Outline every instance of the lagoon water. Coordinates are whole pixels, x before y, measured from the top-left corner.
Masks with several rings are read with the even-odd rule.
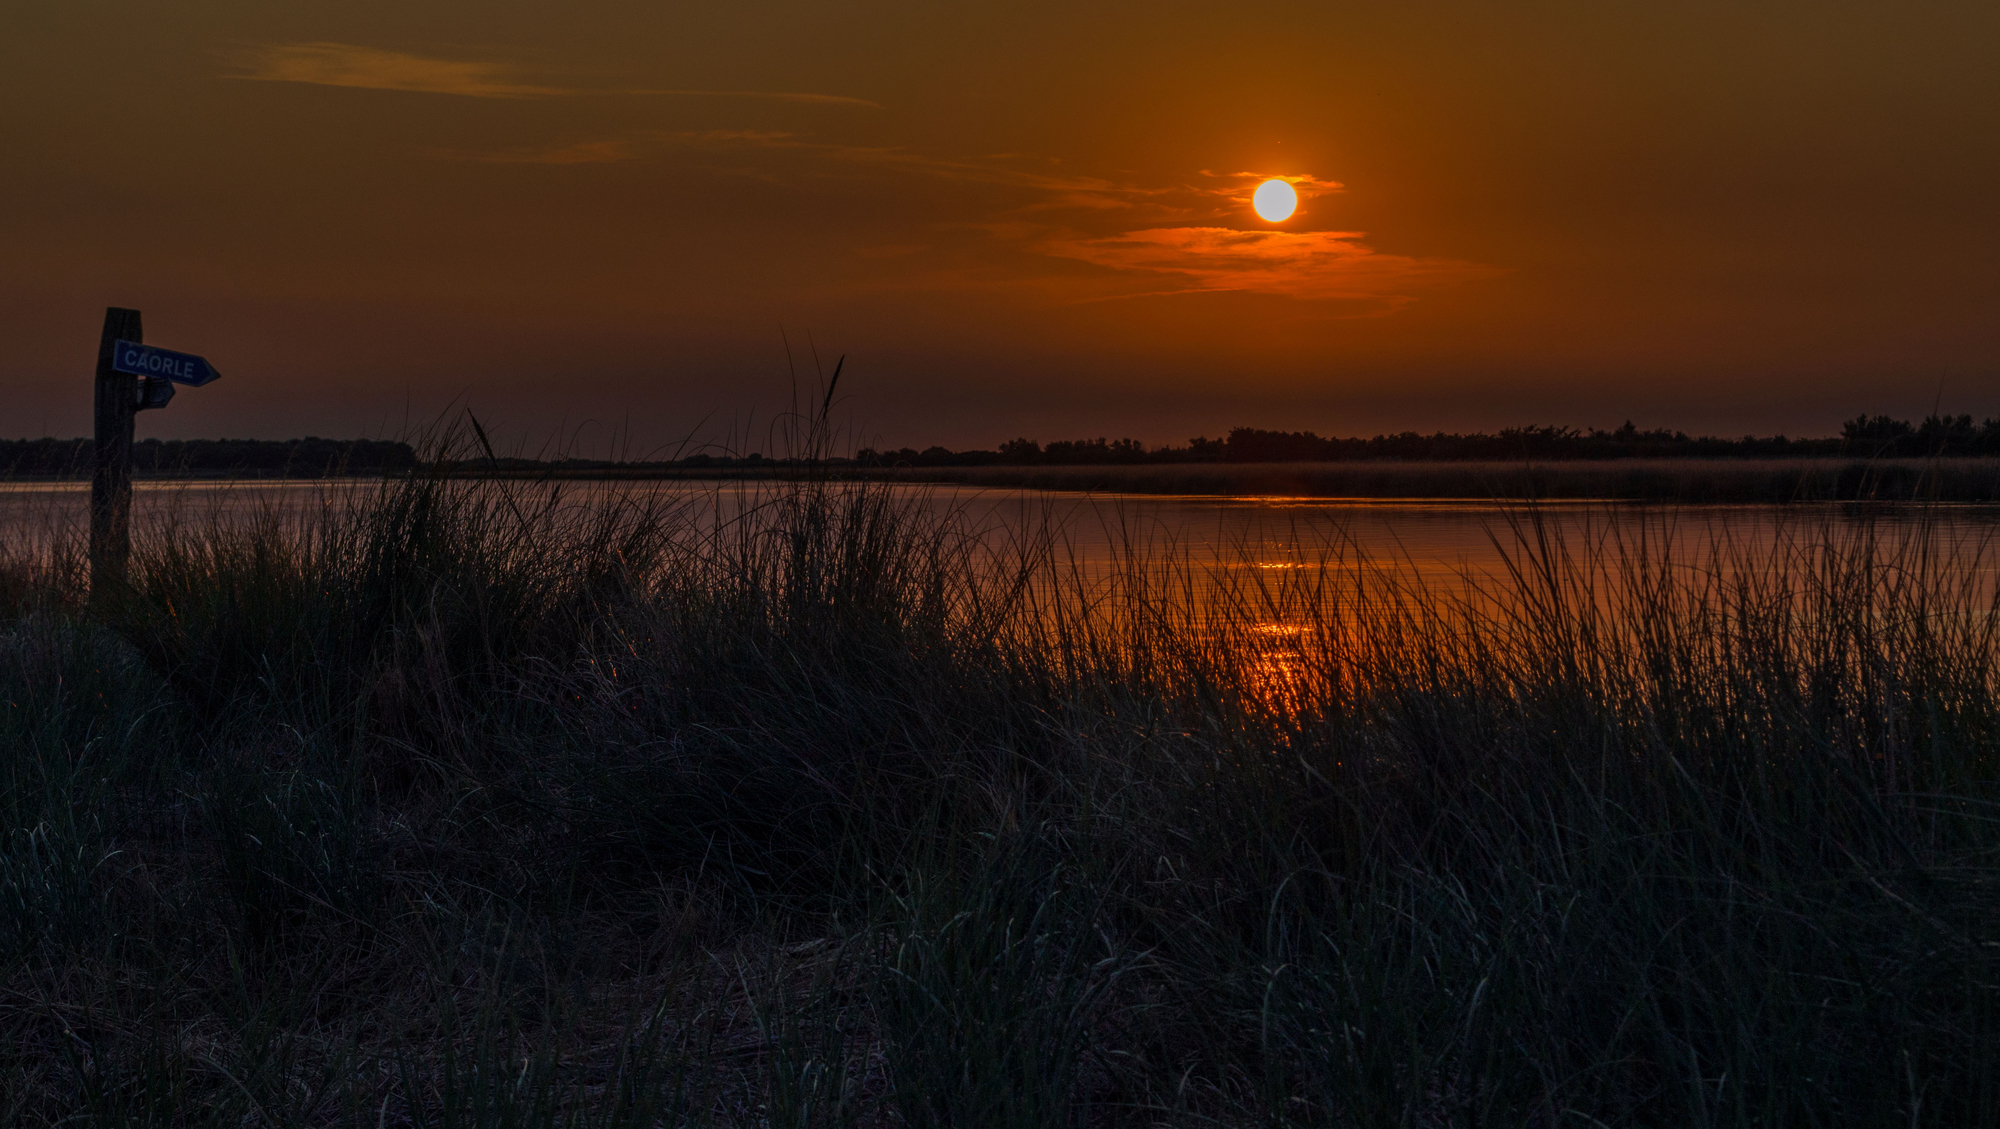
[[[1099,639],[1133,638],[1124,628],[1177,622],[1201,637],[1226,641],[1251,679],[1278,698],[1293,693],[1327,643],[1368,638],[1419,604],[1447,624],[1473,617],[1488,624],[1591,616],[1601,629],[1627,636],[1666,606],[1713,609],[1740,602],[1791,604],[1854,582],[1861,561],[1871,590],[1921,572],[1920,585],[1944,597],[1922,614],[1982,622],[2000,591],[2000,506],[1849,504],[1670,506],[1577,502],[1525,504],[1195,496],[1109,495],[879,483],[945,542],[973,546],[966,558],[1001,574],[1034,560],[1023,584],[1007,585],[1032,625],[1091,624]],[[533,515],[546,506],[562,521],[618,504],[662,514],[693,543],[783,524],[786,488],[771,483],[695,481],[511,485],[512,502],[488,501]],[[298,530],[328,511],[365,503],[384,483],[252,481],[138,484],[134,501],[135,548],[173,529],[277,521]],[[51,549],[77,560],[87,533],[87,484],[0,484],[0,568],[51,557]],[[1637,593],[1665,573],[1696,603],[1664,604]]]
[[[1887,547],[1924,543],[1939,563],[1991,591],[2000,568],[1993,541],[2000,532],[2000,505],[1913,506],[1885,503],[1677,506],[1577,501],[1524,504],[1458,501],[1087,494],[941,485],[878,484],[928,517],[1003,554],[1032,543],[1063,568],[1089,574],[1138,565],[1190,564],[1214,572],[1312,573],[1361,567],[1434,586],[1497,582],[1548,546],[1613,564],[1645,558],[1696,569],[1770,567],[1785,552],[1870,538]],[[221,480],[136,483],[133,530],[140,541],[172,527],[269,519],[307,521],[315,512],[352,506],[382,487],[372,480],[309,481]],[[567,482],[555,486],[512,483],[521,502],[588,509],[620,501],[671,507],[693,529],[712,529],[767,513],[783,484],[680,480],[660,482]],[[0,559],[38,558],[57,545],[80,546],[86,534],[88,483],[0,483]]]

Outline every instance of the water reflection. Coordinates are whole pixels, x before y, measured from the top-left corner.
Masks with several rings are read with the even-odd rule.
[[[1641,632],[1634,615],[1659,613],[1661,586],[1670,580],[1694,615],[1725,594],[1778,599],[1784,586],[1838,581],[1840,568],[1865,567],[1880,575],[1927,570],[1962,588],[1960,605],[1974,608],[1996,590],[1996,555],[1987,550],[2000,524],[2000,506],[1913,507],[1875,504],[1680,507],[1564,502],[1532,506],[1456,502],[1086,495],[898,484],[877,486],[944,542],[971,550],[972,570],[1021,603],[1024,618],[1115,647],[1121,640],[1174,638],[1239,664],[1239,674],[1277,701],[1317,693],[1329,680],[1362,677],[1370,649],[1419,620],[1472,619],[1526,630],[1538,617],[1607,632]],[[133,522],[138,546],[187,528],[267,526],[304,533],[325,515],[372,503],[385,486],[372,480],[138,483]],[[666,515],[696,541],[748,525],[789,521],[784,487],[766,483],[683,482],[511,484],[491,501],[531,515],[592,514],[623,505]],[[80,553],[86,527],[86,483],[0,483],[0,557],[16,565]]]

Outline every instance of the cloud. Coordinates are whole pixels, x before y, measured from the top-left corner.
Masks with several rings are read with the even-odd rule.
[[[782,131],[747,130],[717,130],[684,131],[667,135],[664,140],[671,144],[698,146],[742,146],[776,148],[804,148],[806,143],[798,141],[794,133]]]
[[[1301,173],[1200,171],[1200,177],[1230,182],[1217,187],[1198,183],[1147,187],[1094,176],[1021,168],[1034,157],[1016,152],[961,159],[934,157],[898,147],[861,146],[808,140],[793,133],[712,130],[685,132],[664,136],[665,143],[689,147],[793,150],[852,165],[886,167],[943,180],[985,184],[1020,190],[1022,197],[1012,210],[1021,215],[1061,211],[1136,213],[1128,222],[1157,223],[1222,220],[1249,209],[1255,185],[1269,179],[1282,179],[1298,187],[1303,200],[1344,192],[1344,183]]]
[[[1014,204],[1002,212],[957,225],[1044,256],[1086,262],[1115,273],[1094,282],[1076,278],[1018,278],[1015,282],[1061,293],[1068,302],[1208,292],[1240,292],[1359,307],[1349,316],[1381,316],[1403,308],[1424,292],[1506,273],[1503,269],[1465,261],[1381,253],[1364,243],[1362,232],[1243,230],[1216,225],[1247,213],[1255,183],[1277,178],[1298,185],[1307,199],[1343,192],[1342,182],[1300,173],[1202,172],[1202,177],[1227,183],[1147,187],[1096,177],[1022,169],[1014,153],[979,159],[941,159],[897,148],[855,146],[811,141],[787,132],[707,131],[670,135],[669,144],[698,148],[787,150],[856,166],[870,166],[943,180],[996,185],[1018,190]],[[1113,234],[1086,234],[1042,218],[1066,210],[1074,227],[1102,229],[1117,222],[1155,225]],[[970,285],[988,286],[998,281],[982,271]],[[930,274],[925,285],[950,284]]]
[[[235,77],[255,80],[489,98],[518,98],[585,95],[668,96],[759,99],[798,103],[882,108],[879,103],[855,97],[804,92],[667,89],[614,89],[598,90],[537,85],[518,81],[514,68],[505,63],[446,60],[330,41],[267,45],[254,49],[245,61],[246,72]]]
[[[1057,279],[1032,270],[1001,279],[989,268],[958,276],[924,275],[923,285],[1015,286],[1043,290],[1071,302],[1211,292],[1240,292],[1360,307],[1348,316],[1380,316],[1404,307],[1425,291],[1503,275],[1506,270],[1473,262],[1382,253],[1367,245],[1360,232],[1239,229],[1217,225],[1246,214],[1253,183],[1274,178],[1297,184],[1315,196],[1342,192],[1342,183],[1305,174],[1215,173],[1203,169],[1202,177],[1230,182],[1225,186],[1181,185],[1150,187],[1095,177],[1022,168],[1015,154],[969,159],[939,158],[902,149],[814,141],[786,131],[704,130],[652,135],[654,143],[679,149],[790,152],[812,159],[950,181],[1015,189],[1013,202],[1000,210],[949,225],[1040,256],[1085,262],[1113,273],[1088,280],[1071,272]],[[614,141],[512,159],[554,164],[624,158],[627,152]],[[863,258],[901,259],[930,247],[898,244],[893,251],[862,249]],[[1155,225],[1105,235],[1075,230],[1139,224]],[[736,175],[771,175],[749,166],[725,170]],[[1066,224],[1046,217],[1062,210],[1072,214]]]
[[[625,94],[638,95],[743,98],[781,101],[806,104],[843,105],[877,109],[884,108],[879,102],[849,96],[796,92],[704,90],[686,89],[634,89],[620,92]]]
[[[674,133],[663,138],[667,143],[687,147],[772,149],[796,151],[853,165],[882,167],[943,180],[987,184],[1020,189],[1036,197],[1020,205],[1025,210],[1068,208],[1104,210],[1131,207],[1137,200],[1162,194],[1171,190],[1137,188],[1096,177],[1050,174],[1012,168],[1000,162],[1018,155],[1006,154],[972,160],[931,157],[898,147],[861,146],[806,140],[793,133],[743,130],[711,130]]]
[[[1299,189],[1303,189],[1316,194],[1333,193],[1344,191],[1345,185],[1341,182],[1314,177],[1308,174],[1261,172],[1248,171],[1224,174],[1203,168],[1199,175],[1215,179],[1227,179],[1252,182],[1251,185],[1211,190],[1219,194],[1232,194],[1254,188],[1255,184],[1274,179],[1284,181]]]
[[[314,42],[270,45],[258,48],[248,62],[248,73],[236,77],[256,80],[490,98],[519,98],[566,94],[566,90],[511,81],[505,64],[443,60],[340,43]]]
[[[439,151],[436,155],[450,159],[492,164],[532,164],[557,166],[613,163],[628,160],[633,156],[629,141],[613,140],[581,142],[558,147],[537,149],[532,148],[491,152]]]
[[[1140,230],[1104,237],[1067,236],[1045,240],[1036,248],[1045,254],[1087,262],[1116,271],[1147,273],[1184,283],[1168,291],[1152,290],[1144,294],[1230,291],[1266,294],[1309,300],[1334,300],[1365,303],[1376,314],[1392,312],[1414,299],[1415,292],[1500,275],[1501,269],[1457,260],[1421,258],[1379,253],[1360,242],[1361,232],[1244,231],[1218,227],[1180,227]]]

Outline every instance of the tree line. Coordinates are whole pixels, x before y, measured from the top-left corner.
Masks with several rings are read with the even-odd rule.
[[[1380,461],[1498,461],[1697,457],[1754,458],[1840,456],[1873,458],[2000,455],[2000,417],[1975,424],[1972,415],[1933,415],[1916,424],[1884,415],[1862,416],[1846,421],[1839,436],[1820,438],[1691,436],[1682,431],[1663,429],[1640,430],[1630,421],[1613,430],[1538,425],[1504,429],[1494,433],[1420,433],[1412,431],[1361,438],[1323,437],[1313,432],[1236,427],[1223,438],[1195,437],[1183,446],[1149,447],[1138,440],[1097,438],[1041,443],[1022,437],[1000,444],[996,450],[953,451],[940,446],[891,450],[861,449],[854,461],[868,466],[1072,465]]]
[[[1140,440],[1098,438],[1041,442],[1019,437],[990,450],[953,450],[943,447],[858,450],[853,458],[824,461],[883,467],[1387,461],[1540,461],[1691,457],[1758,458],[1839,456],[1873,458],[2000,456],[2000,417],[1975,423],[1971,415],[1931,415],[1918,424],[1880,414],[1847,420],[1838,436],[1821,438],[1693,436],[1669,429],[1639,430],[1631,421],[1613,430],[1534,425],[1484,433],[1383,434],[1368,438],[1323,437],[1313,432],[1237,427],[1222,438],[1194,437],[1184,445],[1150,446]],[[322,477],[406,472],[425,465],[457,473],[722,468],[797,465],[801,460],[703,453],[668,462],[624,462],[570,458],[552,462],[526,458],[426,459],[408,442],[396,440],[338,440],[309,437],[289,440],[207,439],[138,441],[134,445],[134,470],[143,475],[224,474],[284,477]],[[88,476],[95,460],[92,439],[0,440],[0,477]]]
[[[230,474],[281,477],[328,477],[413,469],[420,460],[409,443],[391,440],[338,440],[311,437],[287,440],[213,439],[167,440],[151,438],[134,442],[133,470],[146,475],[201,474]],[[65,440],[43,438],[30,440],[0,440],[0,476],[88,476],[95,462],[94,440],[83,438]]]

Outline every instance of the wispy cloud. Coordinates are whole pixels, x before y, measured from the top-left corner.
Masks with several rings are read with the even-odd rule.
[[[1216,291],[1233,291],[1364,304],[1364,313],[1385,314],[1406,305],[1420,291],[1504,274],[1495,267],[1448,259],[1422,258],[1380,253],[1360,242],[1361,232],[1245,231],[1219,227],[1183,227],[1133,231],[1105,237],[1059,237],[1043,241],[1037,248],[1046,254],[1082,261],[1121,272],[1139,272],[1179,283],[1166,290],[1147,290],[1138,295]]]
[[[1221,180],[1232,183],[1194,189],[1197,193],[1223,199],[1236,206],[1250,207],[1256,187],[1268,180],[1280,180],[1291,184],[1303,200],[1309,200],[1313,197],[1342,193],[1346,187],[1342,182],[1296,173],[1247,171],[1223,174],[1204,169],[1200,174],[1205,178]]]
[[[671,146],[719,149],[746,148],[797,151],[852,165],[881,167],[944,180],[996,185],[1024,190],[1031,198],[1020,205],[1025,211],[1064,207],[1101,210],[1131,207],[1136,201],[1173,191],[1125,185],[1103,178],[1027,170],[1005,163],[1017,155],[1007,154],[977,159],[938,158],[898,147],[853,145],[809,140],[790,132],[710,130],[667,134],[661,139]]]
[[[1380,316],[1405,306],[1425,292],[1506,273],[1504,269],[1460,260],[1389,254],[1369,246],[1360,232],[1244,229],[1223,225],[1248,219],[1254,185],[1275,178],[1295,184],[1306,201],[1343,192],[1342,182],[1299,172],[1203,172],[1196,183],[1161,186],[1136,185],[1098,177],[1022,168],[1019,154],[970,159],[942,159],[898,148],[854,146],[811,141],[787,132],[705,131],[671,135],[663,140],[676,147],[786,150],[856,166],[873,166],[942,180],[997,185],[1017,190],[1011,207],[958,225],[1039,255],[1088,263],[1115,272],[1093,283],[1071,276],[1043,281],[1068,302],[1207,292],[1241,292],[1344,305],[1350,316]],[[1138,229],[1099,234],[1116,225]],[[978,286],[999,281],[982,274]]]
[[[810,140],[790,132],[734,131],[689,131],[662,136],[663,143],[676,147],[751,148],[800,151],[848,164],[881,166],[939,179],[987,184],[1023,190],[1023,199],[1013,207],[1021,214],[1075,210],[1087,212],[1137,211],[1141,222],[1220,220],[1249,209],[1255,185],[1271,178],[1293,183],[1304,201],[1345,191],[1341,182],[1300,173],[1251,171],[1230,173],[1201,170],[1200,177],[1220,184],[1141,185],[1101,177],[1024,167],[1038,162],[1030,154],[1000,153],[974,158],[941,158],[898,147],[853,145]]]
[[[792,148],[806,147],[807,143],[800,141],[794,133],[786,131],[742,130],[715,130],[683,131],[666,135],[663,139],[666,144],[677,146]]]
[[[450,159],[490,164],[525,164],[558,166],[613,163],[630,160],[633,155],[630,142],[614,139],[599,141],[590,141],[545,148],[527,148],[487,152],[472,152],[452,150],[438,151],[437,155]]]
[[[1345,186],[1342,182],[1319,178],[1308,174],[1276,172],[1243,171],[1232,173],[1219,173],[1204,168],[1199,174],[1206,178],[1248,182],[1252,185],[1271,179],[1283,180],[1299,188],[1321,193],[1343,191]],[[1217,189],[1224,192],[1236,189]]]
[[[1018,289],[1070,304],[1217,291],[1267,295],[1338,306],[1338,316],[1369,317],[1393,313],[1427,292],[1508,273],[1502,268],[1454,259],[1391,254],[1370,247],[1361,232],[1240,228],[1226,224],[1256,221],[1250,212],[1251,191],[1261,180],[1282,179],[1299,186],[1304,199],[1341,193],[1341,182],[1307,174],[1244,172],[1221,174],[1203,170],[1197,183],[1151,186],[1030,167],[1015,153],[964,159],[940,158],[897,147],[862,146],[818,141],[784,130],[699,130],[652,134],[633,141],[588,142],[555,149],[466,156],[496,163],[579,164],[623,160],[650,150],[704,150],[720,154],[763,151],[906,176],[1011,189],[1011,203],[939,228],[970,232],[1035,257],[1087,263],[1110,273],[1052,275],[1028,265],[1035,258],[991,259],[974,271],[921,271],[918,285]],[[783,177],[761,162],[714,168],[716,172],[797,183],[797,171]],[[868,259],[911,259],[935,246],[936,242],[857,251]]]
[[[807,92],[556,87],[522,81],[517,67],[503,62],[441,59],[331,41],[262,45],[246,54],[243,72],[233,77],[255,80],[486,98],[524,98],[591,95],[735,98],[881,109],[880,103],[855,97]]]
[[[563,89],[514,81],[511,67],[501,63],[445,60],[340,43],[311,42],[268,45],[256,49],[247,60],[246,72],[236,77],[254,80],[490,98],[539,97],[571,93]]]
[[[838,105],[882,109],[882,104],[871,100],[848,96],[798,92],[710,90],[685,89],[633,89],[619,92],[624,94],[721,98],[736,98],[779,101],[808,104]]]

